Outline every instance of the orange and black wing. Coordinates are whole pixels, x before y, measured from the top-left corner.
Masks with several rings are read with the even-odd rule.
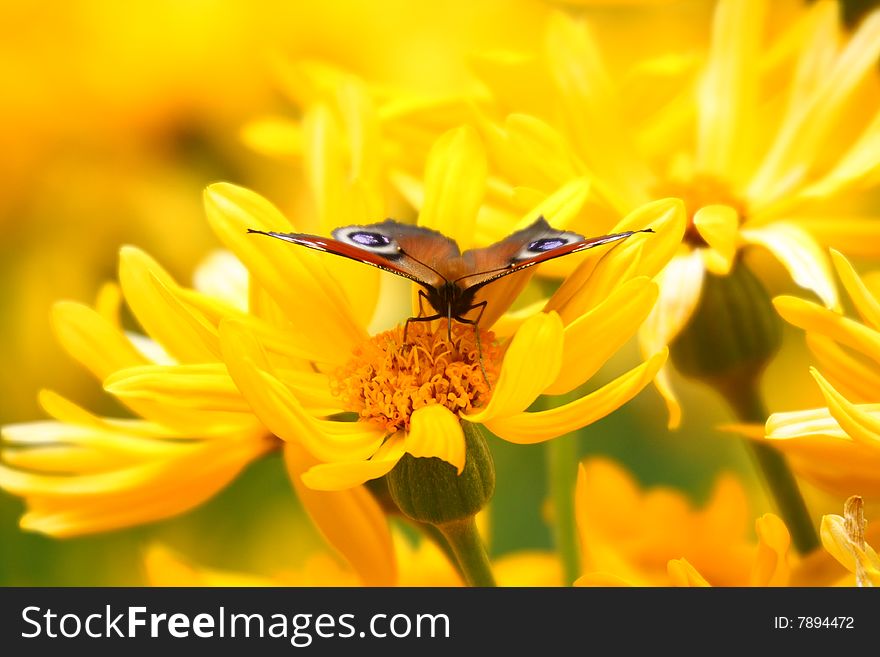
[[[650,228],[638,231],[630,231],[588,238],[576,233],[557,230],[552,227],[541,217],[531,225],[488,247],[466,251],[462,256],[467,270],[473,272],[459,278],[456,282],[462,288],[480,287],[498,279],[549,260],[624,239],[638,232],[654,232]]]
[[[461,256],[458,247],[454,241],[433,230],[388,220],[381,223],[359,226],[348,226],[335,229],[332,238],[300,233],[265,232],[251,229],[247,232],[263,234],[306,247],[330,253],[368,264],[412,280],[428,288],[436,288],[444,284],[447,280],[443,273],[450,260]]]

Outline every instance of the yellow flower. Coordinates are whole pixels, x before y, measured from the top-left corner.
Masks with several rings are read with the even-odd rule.
[[[837,251],[831,251],[834,265],[858,315],[858,320],[827,309],[816,303],[789,296],[776,297],[774,303],[781,317],[805,331],[808,345],[818,361],[818,368],[811,368],[811,374],[818,384],[827,404],[825,408],[771,414],[764,430],[758,440],[764,437],[787,455],[793,468],[802,476],[822,488],[843,497],[857,489],[870,499],[880,499],[880,407],[880,376],[876,373],[880,358],[880,294],[858,275],[846,258]]]
[[[680,203],[665,200],[636,211],[627,221],[656,229],[657,235],[632,237],[620,248],[585,258],[570,281],[539,308],[501,317],[527,278],[512,276],[486,288],[488,306],[480,324],[481,355],[475,347],[475,328],[454,322],[447,335],[446,325],[411,324],[404,344],[401,325],[371,337],[367,328],[374,309],[364,303],[364,286],[376,271],[370,267],[339,268],[339,258],[247,234],[246,229],[287,232],[292,226],[270,204],[252,192],[226,184],[211,186],[207,193],[210,220],[228,247],[237,254],[251,272],[254,289],[266,290],[282,313],[283,333],[268,334],[252,317],[222,323],[220,333],[224,358],[239,389],[263,423],[284,440],[299,443],[319,462],[304,473],[303,480],[313,489],[342,490],[387,474],[406,452],[418,457],[439,457],[462,471],[466,456],[461,420],[483,424],[500,437],[518,443],[539,443],[597,420],[629,400],[650,381],[667,356],[664,350],[601,389],[550,410],[529,413],[526,409],[541,394],[562,394],[581,386],[631,336],[654,303],[655,286],[646,275],[632,276],[641,267],[662,266],[655,254],[638,257],[645,238],[653,239],[661,254],[670,240],[665,231],[682,220]],[[485,157],[475,131],[464,127],[445,134],[432,149],[426,169],[425,196],[418,223],[455,238],[462,249],[474,246],[474,224],[487,179]],[[569,183],[525,215],[514,228],[525,226],[542,214],[555,226],[574,213],[583,197]],[[355,411],[358,422],[337,422],[331,415]],[[371,223],[362,212],[345,217],[346,224]],[[319,406],[307,404],[309,393],[327,400]]]
[[[316,586],[359,586],[360,580],[356,574],[343,567],[328,555],[320,553],[311,555],[300,568],[283,571],[267,576],[215,569],[192,564],[176,552],[161,544],[149,545],[144,557],[148,584],[155,586],[285,586],[289,587]],[[400,566],[400,574],[396,585],[404,587],[457,587],[463,585],[461,578],[437,546],[424,539],[413,543],[395,531],[394,544]],[[558,586],[562,583],[558,560],[550,553],[533,551],[513,553],[494,560],[493,565],[500,586]]]
[[[657,487],[643,494],[630,474],[610,461],[596,457],[580,465],[576,491],[576,516],[582,551],[582,570],[593,584],[598,573],[638,585],[662,585],[667,583],[667,562],[671,559],[685,559],[716,585],[737,585],[748,581],[754,549],[748,538],[748,509],[744,489],[734,478],[727,476],[718,481],[704,509],[694,510],[684,495],[669,488]]]
[[[99,418],[52,392],[43,392],[40,402],[53,420],[4,426],[0,487],[24,498],[28,508],[20,523],[23,528],[62,537],[126,527],[182,513],[205,501],[229,483],[251,461],[283,446],[258,420],[239,393],[220,359],[219,323],[245,317],[240,264],[230,272],[229,255],[212,261],[222,267],[222,279],[202,269],[196,278],[219,297],[180,287],[153,259],[130,246],[120,252],[120,284],[129,308],[148,336],[123,331],[118,318],[120,295],[115,285],[104,289],[95,309],[78,303],[59,302],[53,314],[56,331],[64,348],[102,382],[138,419]],[[340,493],[320,493],[303,487],[298,477],[307,460],[299,444],[283,445],[294,484],[307,511],[326,538],[350,561],[365,583],[393,583],[395,571],[386,519],[374,498],[361,487]],[[326,408],[328,395],[303,394],[303,402],[311,409]],[[306,390],[311,382],[304,375],[300,383]]]
[[[597,458],[581,464],[576,488],[576,512],[581,545],[583,575],[575,585],[604,586],[758,586],[821,585],[847,582],[841,569],[831,562],[828,554],[819,552],[800,559],[790,551],[791,538],[783,522],[773,514],[765,514],[754,523],[757,541],[750,537],[747,504],[744,490],[737,480],[727,475],[719,479],[709,500],[702,509],[694,509],[684,495],[670,488],[658,487],[642,492],[634,480],[622,468],[605,459]]]
[[[852,496],[847,501],[844,508],[844,516],[832,515],[823,516],[821,526],[821,535],[823,544],[828,552],[853,574],[856,586],[880,586],[880,558],[874,550],[865,540],[865,523],[862,499],[858,496]]]
[[[263,429],[239,400],[220,363],[210,364],[203,340],[195,341],[182,313],[174,311],[174,303],[183,304],[183,292],[143,253],[130,247],[121,253],[120,276],[131,308],[145,326],[150,326],[157,341],[123,332],[118,321],[119,290],[112,285],[105,288],[95,310],[79,303],[59,302],[52,312],[56,331],[64,348],[93,374],[119,393],[119,398],[143,419],[115,420],[99,418],[52,392],[42,392],[40,402],[54,420],[4,426],[4,465],[0,467],[0,486],[25,497],[29,509],[20,522],[23,528],[60,536],[107,530],[167,517],[193,507],[223,487],[249,462],[272,447]],[[225,302],[190,292],[190,299],[222,312]],[[174,367],[167,386],[156,386],[157,373]],[[173,391],[182,392],[189,386],[189,394],[175,397]]]
[[[699,299],[704,274],[727,275],[742,247],[750,245],[766,248],[786,267],[794,282],[815,292],[829,308],[839,303],[824,246],[844,247],[853,254],[878,255],[880,223],[858,213],[859,191],[876,187],[880,120],[875,90],[880,49],[880,11],[871,12],[849,38],[842,37],[837,2],[815,2],[791,12],[763,0],[723,0],[717,4],[708,50],[696,57],[639,62],[641,84],[625,84],[608,69],[589,22],[560,13],[550,16],[542,52],[515,57],[508,54],[481,59],[480,72],[503,112],[513,112],[502,125],[484,121],[494,164],[510,183],[545,191],[572,177],[585,176],[591,180],[590,218],[595,222],[603,212],[608,222],[657,197],[676,196],[685,200],[689,221],[680,251],[658,278],[660,292],[657,306],[641,332],[643,347],[650,352],[670,342],[688,321]],[[656,379],[670,409],[670,426],[679,424],[680,410],[664,373]],[[530,89],[541,89],[546,99],[539,103],[527,95]]]
[[[215,0],[208,4],[171,2],[125,6],[104,0],[80,0],[51,8],[25,3],[3,2],[5,35],[0,53],[0,72],[5,90],[0,115],[0,238],[5,252],[0,267],[0,293],[5,317],[0,342],[0,357],[6,369],[17,373],[0,381],[0,423],[21,421],[37,414],[36,393],[47,381],[69,390],[88,388],[89,379],[78,367],[64,367],[63,351],[56,347],[46,317],[49,306],[59,298],[89,299],[114,264],[119,244],[132,241],[152,252],[173,242],[176,247],[165,252],[162,263],[172,272],[187,272],[215,244],[204,222],[180,220],[200,213],[199,190],[221,170],[240,169],[250,159],[234,141],[235,130],[247,118],[270,107],[274,99],[267,77],[259,74],[267,41],[288,43],[302,17],[282,10],[290,4],[273,0],[245,5],[238,0]]]

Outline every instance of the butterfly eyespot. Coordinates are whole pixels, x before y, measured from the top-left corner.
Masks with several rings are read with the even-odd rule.
[[[359,245],[367,247],[381,247],[388,246],[392,240],[388,237],[382,234],[373,232],[360,231],[351,233],[347,236],[351,241]]]
[[[536,240],[530,243],[525,249],[530,252],[540,253],[552,250],[565,245],[569,242],[563,238],[555,237],[553,238],[545,238]]]

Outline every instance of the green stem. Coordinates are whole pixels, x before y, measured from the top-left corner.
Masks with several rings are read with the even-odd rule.
[[[574,494],[577,474],[578,454],[576,435],[559,436],[547,444],[547,455],[548,477],[553,512],[553,536],[557,551],[562,562],[564,582],[570,586],[580,574],[579,552],[576,528]]]
[[[764,484],[791,534],[795,546],[802,555],[819,548],[820,540],[795,478],[783,455],[772,447],[762,442],[747,440],[746,444],[762,476]],[[749,423],[765,423],[768,413],[759,393],[756,380],[752,384],[739,387],[734,391],[728,391],[727,397],[739,419]]]
[[[432,541],[443,553],[446,558],[463,580],[466,579],[465,574],[453,549],[443,532],[436,526],[426,522],[416,522],[415,524],[422,530],[428,540]]]
[[[480,536],[473,516],[438,525],[438,529],[442,532],[455,554],[468,586],[492,587],[496,585],[490,562],[483,542]]]

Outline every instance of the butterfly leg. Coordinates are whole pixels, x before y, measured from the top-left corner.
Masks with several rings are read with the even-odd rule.
[[[454,319],[459,322],[465,324],[473,325],[475,333],[475,340],[478,352],[478,358],[481,370],[487,385],[491,387],[484,365],[482,354],[479,324],[481,318],[489,302],[485,300],[469,307],[466,311],[466,313],[479,308],[479,311],[475,319],[468,319],[460,315],[455,316]]]
[[[407,335],[409,324],[412,322],[421,322],[432,321],[440,318],[441,314],[436,314],[429,316],[423,316],[424,310],[422,304],[423,300],[428,302],[428,298],[423,290],[419,290],[418,293],[419,313],[417,317],[411,317],[406,320],[404,328],[403,339],[403,343],[407,345]]]

